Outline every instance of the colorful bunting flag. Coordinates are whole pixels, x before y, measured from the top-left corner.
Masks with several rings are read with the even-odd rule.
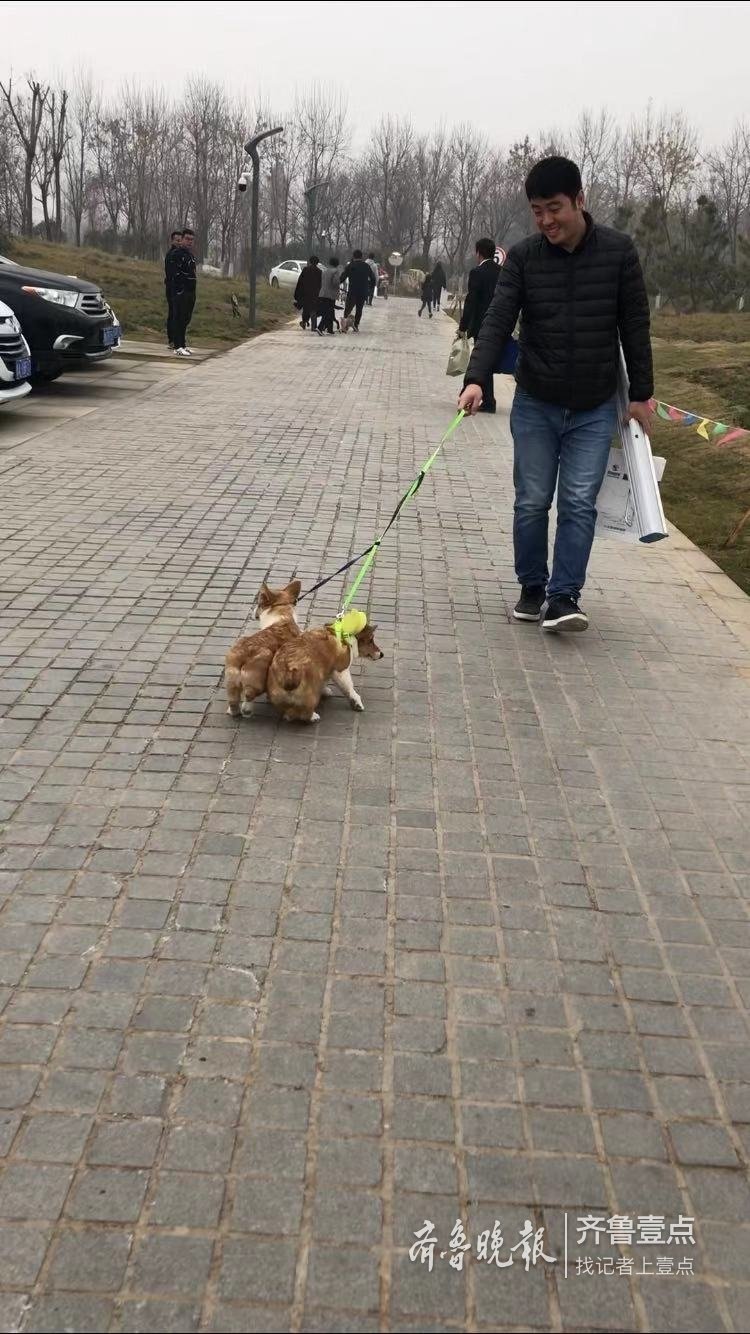
[[[716,441],[717,445],[722,446],[732,441],[740,438],[749,434],[748,431],[742,428],[734,428],[724,436]]]
[[[743,428],[734,428],[724,423],[686,411],[652,397],[648,404],[659,418],[683,425],[693,427],[704,440],[712,439],[716,444],[723,445],[744,437],[750,438],[750,430]]]

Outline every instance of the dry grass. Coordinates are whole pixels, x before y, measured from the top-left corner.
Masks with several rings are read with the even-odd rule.
[[[653,449],[667,458],[667,466],[661,488],[667,516],[717,563],[741,587],[750,594],[750,523],[746,526],[733,547],[723,545],[742,515],[750,508],[750,439],[721,447],[703,440],[693,429],[658,420],[653,429]],[[671,317],[656,320],[654,349],[657,397],[676,406],[736,426],[750,427],[750,316],[715,315]],[[721,320],[726,320],[727,339],[716,341]],[[667,335],[674,328],[677,335],[672,342]]]
[[[166,316],[162,265],[111,254],[88,247],[79,248],[40,241],[12,238],[4,250],[8,257],[28,266],[78,276],[98,284],[116,312],[127,338],[164,343]],[[191,343],[196,346],[231,346],[251,336],[247,323],[247,283],[244,278],[224,279],[199,274],[196,307],[190,330]],[[293,314],[291,294],[271,289],[263,275],[258,282],[258,332],[264,332],[285,322]],[[238,295],[242,309],[242,318],[232,317],[231,293]]]

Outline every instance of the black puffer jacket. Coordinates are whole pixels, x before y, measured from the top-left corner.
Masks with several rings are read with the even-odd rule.
[[[653,368],[649,334],[650,316],[648,300],[638,255],[631,239],[622,232],[597,226],[587,214],[587,233],[572,254],[550,243],[539,233],[512,247],[499,275],[494,296],[482,324],[465,377],[465,383],[486,384],[521,314],[520,353],[516,371],[517,383],[530,394],[546,402],[579,412],[599,406],[616,392],[620,339],[630,377],[630,399],[643,402],[653,395]]]

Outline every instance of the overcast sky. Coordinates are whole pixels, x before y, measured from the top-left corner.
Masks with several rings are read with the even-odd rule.
[[[650,97],[658,105],[686,110],[705,140],[719,140],[750,107],[750,3],[636,3],[632,2],[524,3],[421,3],[292,3],[177,0],[173,3],[78,2],[48,3],[3,0],[0,4],[0,75],[33,69],[44,77],[82,65],[114,89],[123,78],[162,83],[177,93],[186,75],[198,72],[223,80],[229,87],[281,107],[292,100],[295,88],[317,79],[338,87],[345,95],[359,142],[384,111],[410,116],[419,130],[441,121],[471,120],[499,144],[572,123],[580,109],[607,106],[621,121],[642,110]]]

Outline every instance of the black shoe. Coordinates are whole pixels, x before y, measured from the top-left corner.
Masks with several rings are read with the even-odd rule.
[[[539,621],[546,594],[544,586],[522,586],[521,596],[514,610],[513,615],[516,620],[534,622]]]
[[[585,631],[588,627],[588,618],[571,596],[552,597],[549,603],[542,624],[542,629],[548,631]]]

